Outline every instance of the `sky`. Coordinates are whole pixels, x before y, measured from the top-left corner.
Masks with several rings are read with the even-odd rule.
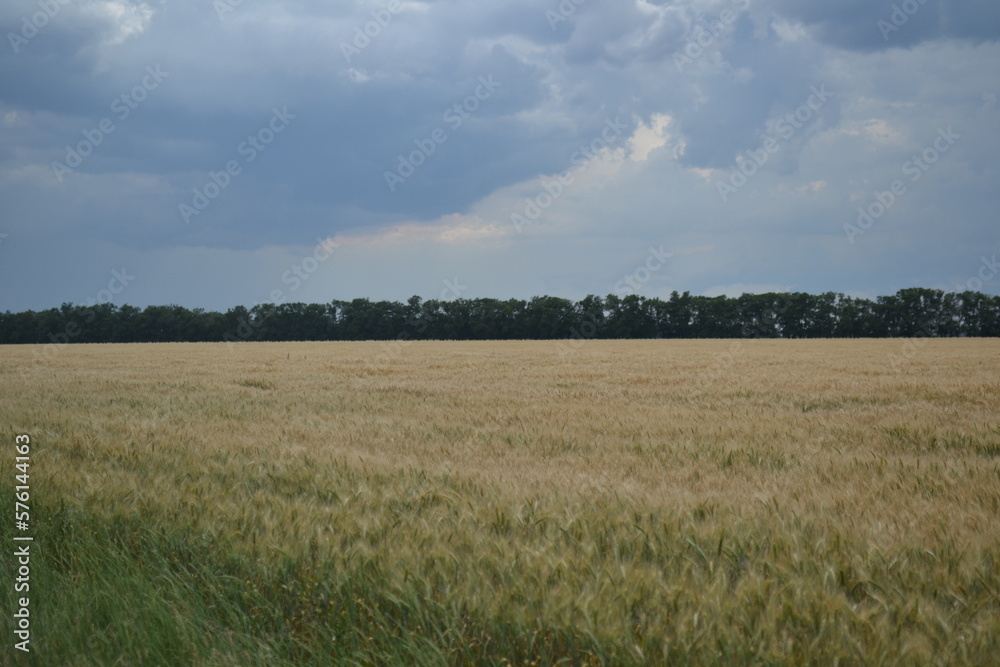
[[[479,0],[390,0],[327,2],[304,0],[4,0],[0,13],[0,312],[51,308],[66,302],[181,306],[223,311],[235,305],[351,299],[580,297],[616,293],[665,298],[674,290],[715,296],[773,291],[838,292],[871,298],[911,286],[1000,294],[1000,109],[1000,4],[992,0],[849,0],[821,3],[803,0]]]

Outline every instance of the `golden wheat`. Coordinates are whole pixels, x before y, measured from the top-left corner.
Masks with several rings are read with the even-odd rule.
[[[328,562],[343,570],[384,572],[387,596],[414,593],[434,604],[456,605],[476,617],[582,633],[637,662],[671,659],[813,660],[978,662],[1000,642],[997,560],[1000,550],[1000,341],[964,340],[920,341],[746,341],[424,342],[387,348],[385,343],[184,344],[66,346],[44,354],[29,346],[0,349],[0,395],[8,431],[31,433],[35,445],[33,494],[107,517],[126,515],[215,537],[262,564],[280,556]]]

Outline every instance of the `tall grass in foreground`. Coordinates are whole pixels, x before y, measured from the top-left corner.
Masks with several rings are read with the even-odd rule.
[[[32,472],[37,529],[32,581],[35,664],[551,664],[562,660],[570,664],[985,664],[1000,654],[1000,384],[995,377],[998,344],[984,341],[932,341],[906,373],[891,372],[881,364],[893,342],[751,344],[718,364],[729,343],[590,343],[567,365],[545,344],[414,345],[391,365],[366,363],[379,352],[374,345],[245,345],[226,358],[224,346],[96,346],[71,350],[2,398],[12,415],[4,430],[32,433],[36,447]],[[0,355],[0,380],[28,362],[19,348]]]

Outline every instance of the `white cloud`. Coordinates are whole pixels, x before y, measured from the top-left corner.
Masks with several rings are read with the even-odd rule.
[[[96,0],[83,5],[81,12],[97,20],[102,26],[99,40],[94,47],[97,52],[97,61],[96,68],[98,72],[106,71],[111,65],[115,49],[131,38],[135,38],[143,34],[151,24],[155,11],[145,2],[132,2],[128,0]]]
[[[668,114],[653,114],[648,124],[640,120],[633,134],[628,143],[631,150],[628,158],[635,162],[645,161],[653,150],[665,145],[672,138],[667,131],[673,120]],[[684,153],[682,142],[675,150],[675,158]]]
[[[809,39],[809,33],[807,28],[801,23],[781,19],[772,22],[772,27],[779,38],[781,43],[796,43],[804,40]]]
[[[512,227],[490,223],[475,215],[451,214],[432,222],[423,224],[414,222],[393,225],[382,229],[350,232],[333,236],[334,241],[344,246],[362,246],[413,245],[421,243],[459,245],[463,246],[489,244],[510,236],[514,232]]]
[[[893,127],[884,119],[876,118],[870,118],[863,121],[845,124],[840,131],[846,135],[860,137],[875,144],[894,145],[904,145],[907,138],[901,130]]]

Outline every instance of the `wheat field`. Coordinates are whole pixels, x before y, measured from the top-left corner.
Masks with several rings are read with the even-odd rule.
[[[987,664],[1000,655],[1000,340],[829,340],[326,343],[9,346],[0,348],[0,397],[4,433],[32,435],[32,516],[37,527],[35,664],[801,664]]]

